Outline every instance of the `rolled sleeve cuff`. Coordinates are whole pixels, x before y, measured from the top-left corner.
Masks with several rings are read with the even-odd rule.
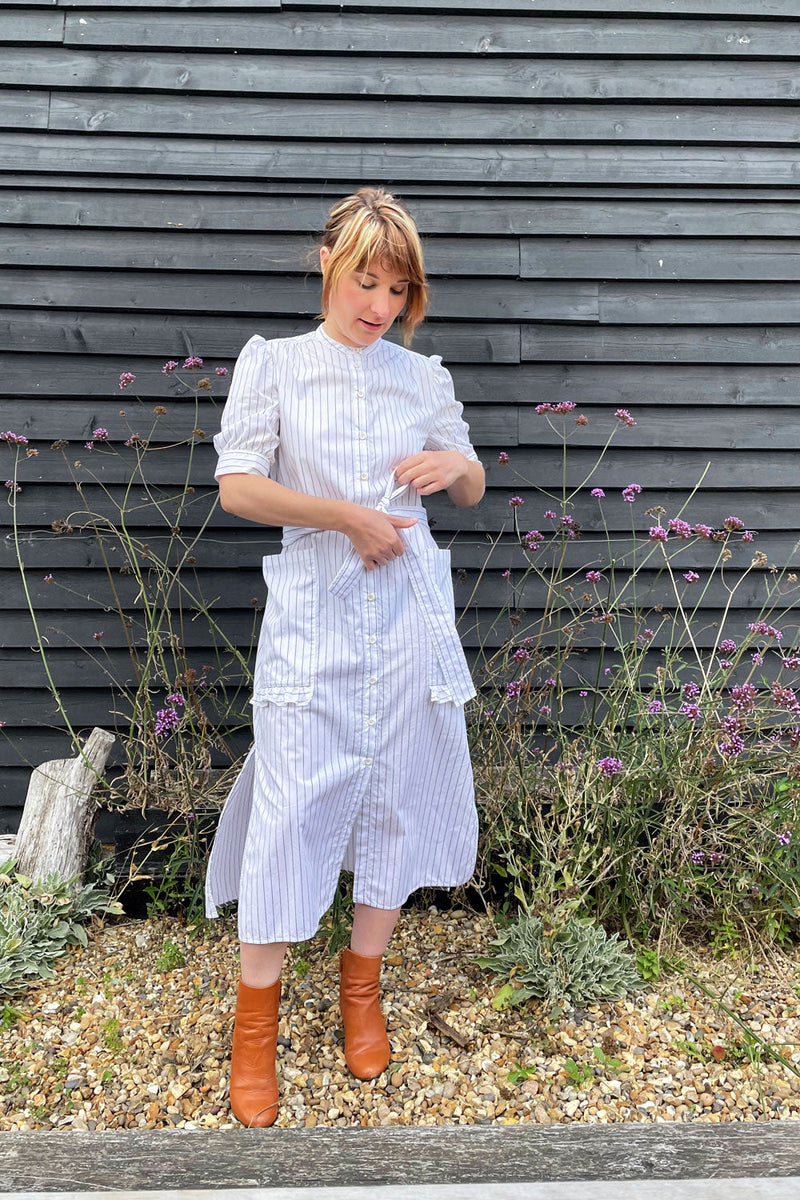
[[[220,454],[215,471],[215,478],[225,474],[240,473],[256,474],[268,477],[270,475],[271,461],[264,456],[256,452],[239,450],[229,450]]]

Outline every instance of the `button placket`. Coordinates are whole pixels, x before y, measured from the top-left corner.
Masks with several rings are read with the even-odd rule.
[[[379,723],[378,704],[379,695],[377,686],[381,648],[380,644],[379,615],[373,581],[368,572],[359,589],[360,595],[363,627],[366,645],[362,718],[362,734],[365,760],[374,758]]]

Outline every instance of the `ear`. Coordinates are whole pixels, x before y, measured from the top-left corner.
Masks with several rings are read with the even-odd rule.
[[[322,246],[319,251],[320,265],[321,271],[324,273],[325,268],[331,254],[331,249],[326,246]]]

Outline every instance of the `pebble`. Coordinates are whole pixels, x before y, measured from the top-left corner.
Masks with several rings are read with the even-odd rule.
[[[493,937],[493,923],[483,915],[410,909],[402,915],[383,966],[382,999],[392,1046],[391,1068],[375,1081],[355,1081],[344,1065],[337,997],[337,962],[325,953],[323,935],[287,954],[278,1041],[281,1106],[277,1124],[284,1127],[586,1123],[798,1120],[800,1116],[800,1077],[765,1054],[746,1057],[739,1026],[687,977],[693,973],[751,1029],[800,1065],[800,1001],[796,987],[798,959],[784,951],[740,968],[693,948],[681,948],[688,971],[648,985],[619,1001],[588,1005],[553,1020],[540,1002],[497,1013],[490,1004],[500,984],[474,965]],[[238,968],[235,917],[187,928],[181,921],[165,918],[95,923],[88,948],[75,947],[58,963],[54,979],[41,981],[12,1001],[21,1015],[5,1033],[0,1082],[0,1130],[91,1130],[145,1128],[230,1128],[237,1125],[228,1106],[229,1057]],[[181,948],[186,966],[158,972],[154,964],[168,939]],[[462,1047],[428,1020],[434,1012],[468,1043]],[[703,1061],[686,1051],[684,1044],[695,1046]],[[597,1057],[596,1046],[620,1066]],[[722,1046],[720,1062],[710,1051]]]

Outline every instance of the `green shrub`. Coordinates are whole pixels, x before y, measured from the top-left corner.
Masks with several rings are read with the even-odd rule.
[[[478,964],[507,980],[495,998],[495,1008],[518,1005],[531,998],[539,998],[551,1006],[585,1004],[600,1000],[619,1000],[630,991],[644,986],[635,969],[634,957],[622,947],[616,934],[608,936],[603,928],[573,915],[568,916],[559,927],[546,927],[542,917],[528,915],[501,931],[490,947],[494,952],[477,960]]]
[[[121,904],[109,899],[108,888],[110,877],[78,885],[77,878],[65,879],[52,875],[35,882],[16,871],[13,859],[0,867],[0,997],[16,993],[37,978],[52,978],[54,974],[52,963],[72,945],[87,946],[88,938],[83,923],[94,914],[122,913]]]

